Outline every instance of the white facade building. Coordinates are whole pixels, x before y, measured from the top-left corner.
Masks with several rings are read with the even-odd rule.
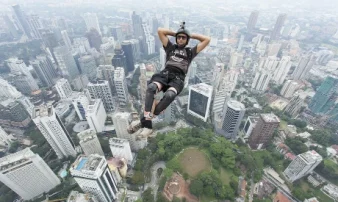
[[[117,95],[120,107],[125,107],[127,104],[129,100],[128,97],[129,96],[128,92],[127,83],[125,77],[125,73],[124,68],[120,67],[118,67],[115,69],[114,76],[114,82]]]
[[[293,97],[295,92],[299,87],[299,86],[298,82],[297,82],[293,80],[290,80],[286,81],[282,88],[280,93],[283,97],[288,98],[289,98]]]
[[[96,13],[85,13],[82,17],[84,18],[87,29],[87,31],[89,31],[93,28],[97,30],[98,31],[100,35],[102,35],[98,19]]]
[[[67,30],[62,30],[61,33],[63,41],[65,45],[68,49],[68,50],[72,50],[72,44],[67,32]]]
[[[296,68],[293,72],[292,77],[295,81],[296,80],[306,79],[308,74],[316,62],[317,59],[316,56],[312,55],[308,55],[306,56],[302,56]]]
[[[60,119],[55,112],[54,108],[51,106],[47,106],[43,105],[38,107],[35,107],[33,113],[32,118],[34,122],[42,134],[55,152],[59,159],[69,156],[76,156],[76,152],[71,138],[66,128]]]
[[[256,90],[259,91],[264,92],[267,88],[270,81],[272,77],[272,73],[268,71],[264,70],[260,70],[262,71],[256,72],[251,88]]]
[[[189,92],[188,107],[187,112],[192,115],[201,119],[205,122],[206,122],[209,116],[210,112],[210,108],[213,90],[212,86],[208,85],[204,83],[200,83],[195,85],[189,86]]]
[[[88,129],[90,130],[86,130],[79,133],[77,135],[80,141],[79,143],[85,155],[96,154],[103,156],[104,156],[104,154],[100,143],[94,130]]]
[[[0,181],[16,193],[25,200],[29,200],[48,192],[55,187],[61,183],[59,179],[39,155],[35,154],[28,148],[27,148],[16,153],[8,155],[0,159]]]
[[[21,97],[22,95],[15,87],[8,83],[9,82],[5,80],[0,77],[0,86],[1,90],[0,93],[0,97],[3,97],[15,99]]]
[[[311,173],[316,167],[323,159],[316,151],[312,150],[298,155],[297,156],[289,165],[284,172],[285,177],[291,182],[293,182]]]
[[[91,194],[97,198],[99,202],[112,202],[116,200],[118,191],[117,184],[110,171],[107,162],[104,157],[96,154],[93,154],[88,156],[80,155],[76,160],[71,166],[70,171],[71,174],[82,190],[83,192]]]
[[[12,141],[11,136],[7,134],[1,126],[0,127],[0,143],[4,143],[5,144],[10,145]]]
[[[117,158],[123,158],[127,160],[128,164],[130,164],[131,163],[133,159],[131,150],[130,145],[128,140],[119,138],[110,138],[109,140],[109,144],[113,157]]]
[[[275,72],[274,70],[274,75],[272,79],[277,83],[275,84],[281,85],[284,81],[291,67],[292,62],[291,61],[291,57],[289,56],[283,56],[281,60],[279,61],[278,66],[277,65]]]
[[[68,81],[69,80],[67,80],[63,78],[60,79],[56,82],[55,87],[61,99],[65,99],[69,98],[72,94],[72,90],[70,85]]]
[[[96,133],[103,132],[105,128],[105,123],[107,116],[103,103],[100,99],[95,99],[90,101],[86,111],[86,119],[91,129],[95,131]]]
[[[108,81],[102,80],[100,80],[94,83],[89,82],[87,86],[91,99],[101,99],[104,105],[104,107],[107,112],[111,112],[115,111],[115,106],[113,98],[110,87]]]
[[[75,93],[73,91],[72,99],[72,103],[76,112],[78,116],[81,121],[86,120],[86,111],[88,107],[89,103],[89,99],[88,98],[83,92]]]

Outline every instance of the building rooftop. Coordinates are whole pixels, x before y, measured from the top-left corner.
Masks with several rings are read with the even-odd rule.
[[[226,103],[228,103],[228,107],[229,106],[233,109],[238,111],[245,110],[245,107],[243,103],[242,105],[242,103],[235,100],[230,100]]]
[[[261,114],[262,119],[266,122],[277,123],[281,122],[280,121],[279,119],[275,114],[271,113],[269,114]]]
[[[120,145],[125,143],[129,141],[128,140],[119,138],[110,138],[109,140],[109,144],[120,144]]]
[[[316,150],[310,150],[312,151],[308,151],[304,153],[297,155],[300,157],[301,157],[308,162],[314,162],[320,160],[322,160],[322,156],[315,151]]]
[[[248,119],[253,123],[257,123],[258,119],[259,121],[259,116],[249,116]]]
[[[71,192],[68,197],[67,200],[67,202],[92,202],[95,201],[91,198],[93,198],[90,194],[86,194],[80,193],[76,191],[71,191]]]
[[[89,129],[84,131],[83,131],[77,134],[78,138],[79,138],[80,142],[85,142],[95,139],[97,137],[95,131],[91,129]]]
[[[41,117],[52,116],[53,112],[53,108],[52,105],[40,105],[42,106],[35,107],[33,111],[32,118]]]
[[[8,155],[0,159],[0,171],[3,171],[27,161],[36,154],[35,154],[28,148],[27,148],[13,154]]]
[[[99,166],[104,159],[104,157],[97,155],[89,155],[91,156],[80,155],[73,164],[72,167],[72,169],[79,171],[85,172],[88,171],[95,171]]]
[[[190,86],[191,90],[197,91],[197,92],[205,94],[211,94],[213,89],[213,87],[204,83],[200,83],[195,85]]]
[[[288,198],[287,196],[286,196],[282,193],[278,191],[274,199],[274,201],[283,202],[291,202]]]

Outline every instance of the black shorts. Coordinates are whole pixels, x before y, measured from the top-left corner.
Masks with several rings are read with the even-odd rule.
[[[171,87],[175,88],[177,92],[177,95],[182,91],[184,87],[184,83],[185,75],[177,73],[173,73],[166,69],[165,69],[160,72],[153,75],[150,81],[151,82],[158,82],[162,84],[163,85],[162,90],[164,92],[165,92]]]

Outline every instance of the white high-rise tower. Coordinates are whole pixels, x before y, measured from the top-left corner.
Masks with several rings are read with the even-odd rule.
[[[83,16],[83,17],[85,21],[85,23],[87,27],[87,31],[89,31],[93,28],[97,30],[98,31],[100,35],[102,35],[101,30],[99,24],[98,18],[96,14],[97,13],[85,13]]]
[[[59,159],[69,156],[76,156],[76,152],[74,148],[74,145],[69,134],[61,120],[57,115],[53,107],[44,105],[34,108],[32,118],[34,122],[55,152]]]

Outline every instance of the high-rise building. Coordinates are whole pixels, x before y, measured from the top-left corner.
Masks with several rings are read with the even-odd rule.
[[[35,154],[28,148],[20,151],[13,154],[8,155],[0,159],[0,181],[16,193],[25,200],[30,200],[44,193],[46,193],[55,187],[60,184],[60,180],[48,166],[45,162],[38,154]]]
[[[213,89],[212,86],[208,85],[204,83],[200,83],[195,85],[189,86],[189,92],[188,107],[187,111],[188,113],[201,119],[205,122],[206,122],[209,116]]]
[[[149,27],[146,23],[142,23],[142,27],[143,33],[142,38],[144,53],[146,53],[146,55],[149,55],[155,53],[155,39],[153,35],[152,37],[150,30],[149,31]]]
[[[18,21],[18,25],[20,29],[24,32],[26,36],[30,38],[32,37],[30,28],[28,23],[27,18],[24,13],[21,9],[19,5],[18,6],[17,4],[12,6],[15,16]]]
[[[80,193],[77,191],[71,191],[68,197],[66,202],[99,202],[96,197],[90,194],[86,193],[87,194]]]
[[[80,75],[74,78],[76,79],[72,80],[72,85],[74,89],[74,90],[79,91],[81,91],[86,88],[89,82],[88,77],[85,75],[82,74]]]
[[[116,90],[119,103],[120,107],[125,107],[128,103],[128,96],[129,96],[128,92],[127,83],[125,77],[124,69],[122,67],[118,67],[115,69],[114,76],[114,82]]]
[[[56,82],[55,87],[61,99],[65,99],[70,97],[72,94],[72,90],[70,85],[68,81],[69,80],[67,80],[63,78],[60,79]]]
[[[85,35],[89,42],[90,46],[90,47],[94,48],[98,51],[100,51],[100,49],[102,42],[102,38],[100,34],[96,29],[92,28],[90,31],[86,32],[86,34]]]
[[[220,134],[229,139],[236,139],[238,132],[239,127],[244,115],[245,111],[245,106],[241,103],[235,100],[228,100],[226,104],[224,106],[222,118],[222,122],[221,127],[215,127],[216,129],[216,133]]]
[[[258,120],[259,120],[259,116],[248,116],[247,120],[244,126],[242,131],[244,135],[243,136],[244,139],[248,139],[250,136],[252,132],[255,127]]]
[[[128,70],[127,65],[127,60],[123,50],[121,47],[122,46],[116,46],[115,49],[115,54],[112,60],[112,65],[115,67],[121,67],[125,69],[126,70]]]
[[[90,101],[88,106],[86,110],[86,119],[90,127],[90,129],[94,130],[97,133],[103,132],[105,128],[105,123],[107,116],[106,111],[101,100],[99,99],[94,99]]]
[[[319,155],[316,151],[312,150],[298,155],[297,156],[289,165],[285,170],[283,173],[288,180],[288,181],[293,182],[307,175],[312,173],[312,172],[316,167],[323,159],[321,155]]]
[[[166,58],[166,53],[163,47],[161,47],[159,53],[160,51],[160,70],[163,70],[165,68]]]
[[[0,97],[5,97],[15,99],[21,97],[22,95],[15,87],[8,83],[9,82],[1,78],[0,79],[0,86],[1,90],[0,93]]]
[[[18,91],[26,95],[30,95],[33,92],[39,89],[39,88],[36,82],[33,78],[34,77],[27,76],[22,74],[20,75],[13,75],[7,78],[7,80],[15,86]]]
[[[68,50],[72,50],[72,44],[70,38],[69,38],[67,30],[62,30],[61,33],[63,41],[65,45],[68,49]]]
[[[139,60],[140,60],[140,53],[141,55],[140,50],[140,43],[138,39],[130,39],[132,40],[128,40],[132,43],[133,49],[133,57],[135,60],[135,62]]]
[[[243,59],[243,54],[235,52],[234,51],[231,55],[231,56],[228,66],[229,68],[234,67],[241,66]]]
[[[87,27],[87,31],[91,31],[93,29],[97,30],[100,36],[101,35],[102,35],[98,19],[96,13],[86,13],[82,16],[85,21],[86,27]]]
[[[112,36],[113,36],[116,41],[121,43],[124,39],[124,36],[122,32],[122,27],[120,26],[115,26],[110,28]]]
[[[0,103],[0,124],[1,126],[14,127],[25,128],[29,126],[31,122],[31,115],[19,101],[15,101],[12,99],[8,99],[1,102]]]
[[[295,92],[299,87],[299,86],[298,82],[291,80],[287,80],[283,86],[280,93],[282,97],[288,98],[293,97]]]
[[[281,30],[284,25],[287,15],[283,13],[279,15],[270,36],[270,41],[276,40],[279,39],[280,34]]]
[[[115,128],[116,133],[118,138],[125,139],[129,141],[131,149],[134,151],[138,151],[140,149],[144,148],[147,144],[147,137],[141,138],[143,137],[138,136],[138,133],[130,134],[127,131],[127,129],[132,120],[132,116],[130,113],[122,112],[118,112],[113,115],[113,121]]]
[[[66,78],[73,79],[80,74],[76,64],[75,60],[71,53],[66,46],[59,46],[55,48],[54,49],[54,54],[60,70],[61,70],[62,75],[66,77]]]
[[[123,158],[127,160],[128,164],[129,164],[132,162],[133,158],[129,142],[128,140],[119,138],[110,138],[109,140],[109,144],[113,157],[119,158]]]
[[[281,48],[281,45],[283,44],[279,43],[271,43],[267,45],[266,54],[269,57],[276,57],[278,54]]]
[[[166,123],[170,123],[175,121],[175,108],[174,103],[171,103],[164,111],[164,120]]]
[[[107,162],[104,157],[96,154],[94,154],[87,156],[81,155],[77,157],[76,161],[71,165],[70,170],[71,174],[82,190],[83,192],[92,194],[94,196],[101,202],[112,202],[116,200],[118,191],[117,184],[110,171]]]
[[[29,26],[31,30],[32,37],[36,39],[42,39],[42,34],[41,36],[40,30],[44,28],[43,27],[40,21],[40,19],[38,15],[34,14],[27,16],[27,21]]]
[[[5,130],[0,126],[0,142],[1,144],[5,144],[10,145],[12,141],[11,136],[7,134]]]
[[[338,79],[331,77],[327,77],[322,83],[320,87],[317,90],[309,105],[310,110],[315,113],[323,113],[327,112],[327,111],[324,106],[326,105],[336,91],[338,86]]]
[[[249,20],[247,24],[247,28],[248,32],[250,32],[254,30],[258,19],[259,11],[252,11],[250,15]]]
[[[267,88],[270,81],[272,77],[272,75],[271,71],[265,70],[264,69],[257,72],[256,72],[251,88],[256,90],[264,92]]]
[[[99,65],[97,69],[97,79],[103,80],[107,80],[111,89],[112,93],[112,95],[116,95],[116,91],[114,81],[114,70],[115,72],[114,66],[110,65]]]
[[[8,14],[7,16],[6,14],[2,16],[5,23],[10,33],[13,38],[13,39],[17,39],[19,38],[19,34],[13,22],[8,16]]]
[[[10,69],[11,73],[17,75],[23,74],[26,75],[30,75],[29,69],[28,68],[24,62],[23,60],[19,60],[18,58],[9,58],[9,59],[5,61],[7,65]]]
[[[99,80],[94,83],[88,83],[87,87],[90,95],[91,99],[101,99],[103,103],[104,107],[107,112],[112,112],[115,110],[115,106],[113,98],[110,87],[108,81],[100,80]]]
[[[277,65],[275,72],[274,70],[274,75],[272,79],[279,85],[283,84],[284,81],[291,67],[291,57],[289,56],[283,56],[281,60],[279,61],[278,66]]]
[[[97,72],[97,68],[96,64],[95,59],[93,56],[89,55],[85,55],[79,58],[79,63],[81,70],[82,74],[86,75],[90,81],[94,81],[96,78]]]
[[[136,14],[136,13],[134,10],[132,16],[133,32],[135,37],[137,38],[141,36],[143,36],[142,23],[142,19],[140,15]]]
[[[133,49],[134,47],[131,41],[124,41],[121,43],[122,49],[126,57],[126,65],[127,69],[125,69],[126,73],[125,71],[126,74],[129,72],[134,70],[135,69],[134,65],[135,67],[134,58],[134,53],[133,55],[134,50]]]
[[[34,109],[32,117],[34,122],[42,134],[53,149],[60,160],[64,157],[72,156],[75,157],[77,153],[74,148],[74,144],[66,128],[60,119],[55,112],[54,108],[51,106],[41,105],[43,106],[37,107]]]
[[[270,114],[260,114],[260,116],[257,122],[255,127],[252,132],[251,136],[249,138],[249,144],[252,149],[261,149],[266,147],[266,143],[268,143],[271,139],[276,128],[277,129],[278,128],[280,121],[278,117],[272,113]]]
[[[103,156],[104,156],[104,154],[100,143],[94,130],[88,129],[77,134],[77,135],[79,139],[79,143],[85,155],[96,154]]]
[[[288,115],[292,115],[290,116],[294,118],[297,116],[298,116],[302,106],[304,105],[304,100],[299,96],[294,96],[286,106],[284,110],[284,112],[290,114]]]
[[[308,55],[306,56],[302,56],[299,62],[292,75],[292,77],[295,81],[296,80],[306,79],[307,77],[308,72],[309,72],[315,63],[316,62],[316,58],[315,55]]]
[[[57,76],[55,69],[51,60],[48,56],[44,55],[40,55],[36,57],[36,59],[30,62],[34,69],[40,81],[44,87],[50,87],[54,85],[55,84],[55,80]]]
[[[82,121],[86,120],[86,110],[89,104],[89,100],[87,96],[82,92],[73,97],[72,102],[72,103],[77,114],[80,120]]]
[[[85,54],[85,53],[89,52],[90,48],[90,45],[88,39],[85,37],[82,37],[78,38],[74,38],[73,41],[73,46],[74,48],[79,50],[81,54]]]

